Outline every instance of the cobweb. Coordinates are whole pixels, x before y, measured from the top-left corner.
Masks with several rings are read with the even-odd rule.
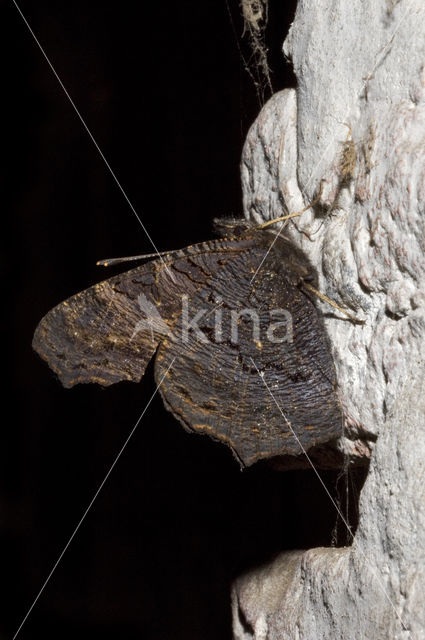
[[[242,48],[229,5],[229,0],[226,0],[227,8],[243,66],[253,82],[260,105],[264,105],[267,96],[273,94],[273,88],[271,80],[271,72],[268,61],[268,49],[266,43],[266,31],[268,23],[269,9],[269,0],[240,0],[240,6],[243,22],[243,28],[242,39],[247,41],[249,54],[245,54]]]
[[[247,36],[252,53],[251,58],[248,62],[249,68],[258,94],[263,102],[266,89],[273,92],[268,61],[268,50],[265,41],[265,33],[268,21],[268,0],[241,0],[241,7],[244,23],[244,31],[243,36]]]

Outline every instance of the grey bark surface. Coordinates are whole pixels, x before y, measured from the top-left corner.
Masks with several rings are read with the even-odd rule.
[[[351,547],[285,552],[269,564],[237,578],[232,591],[234,638],[283,639],[425,638],[425,352],[425,5],[419,0],[378,0],[372,3],[359,0],[299,0],[294,22],[284,44],[285,54],[292,59],[299,88],[278,93],[265,106],[248,134],[241,162],[245,215],[259,222],[304,208],[322,188],[319,207],[309,210],[284,230],[307,254],[320,274],[321,291],[364,320],[364,326],[355,325],[321,303],[332,345],[341,400],[346,417],[345,434],[338,446],[351,460],[371,457],[370,470],[360,498],[360,522]]]

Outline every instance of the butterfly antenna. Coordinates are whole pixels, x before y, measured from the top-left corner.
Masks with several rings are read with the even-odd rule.
[[[136,261],[138,260],[157,257],[166,256],[174,253],[179,250],[172,250],[168,251],[158,252],[147,254],[143,254],[135,256],[131,256],[116,258],[98,260],[96,263],[97,266],[106,266],[104,267],[112,266],[126,262]]]
[[[275,223],[287,220],[296,217],[300,216],[307,210],[315,206],[320,199],[322,194],[322,183],[320,183],[319,193],[314,200],[301,210],[297,212],[285,215],[268,221],[262,224],[257,227],[259,229],[263,229]]]
[[[278,222],[284,221],[292,218],[300,216],[308,207],[307,207],[301,211],[290,214],[273,219],[261,224],[257,228],[258,230],[263,229],[269,226]]]

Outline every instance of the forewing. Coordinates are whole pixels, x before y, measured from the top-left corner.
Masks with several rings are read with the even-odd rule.
[[[33,340],[33,347],[58,376],[65,387],[71,387],[78,383],[97,383],[106,386],[122,380],[139,381],[158,345],[174,324],[181,312],[182,295],[192,296],[207,283],[219,268],[238,255],[240,248],[228,247],[220,240],[189,247],[166,258],[153,261],[99,283],[61,303],[46,314],[37,327]],[[202,257],[206,253],[210,254],[209,265],[212,271],[205,270]]]
[[[287,279],[282,262],[270,256],[251,284],[251,278],[264,257],[264,249],[252,247],[221,269],[206,290],[200,290],[191,301],[188,319],[205,310],[195,328],[185,328],[183,316],[177,321],[170,335],[165,338],[158,351],[155,367],[157,381],[165,377],[160,389],[165,404],[186,428],[209,435],[228,444],[245,466],[261,459],[283,454],[296,455],[316,444],[338,437],[341,431],[341,413],[336,394],[335,372],[323,323],[313,303]],[[253,334],[254,323],[248,313],[240,313],[244,309],[250,309],[258,313],[260,334]],[[232,312],[240,314],[237,337],[231,322]],[[269,337],[267,331],[279,316],[282,323]],[[207,337],[208,341],[200,340],[200,332]],[[277,309],[283,310],[280,316],[272,311]],[[221,323],[221,335],[216,329]],[[167,370],[175,357],[172,367]]]

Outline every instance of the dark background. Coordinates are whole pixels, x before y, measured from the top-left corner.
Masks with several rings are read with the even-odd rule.
[[[10,383],[3,405],[1,515],[1,579],[5,590],[0,611],[0,637],[12,637],[153,392],[152,366],[140,385],[124,383],[104,390],[92,385],[65,391],[31,348],[32,333],[41,317],[62,299],[114,273],[95,266],[99,258],[154,251],[11,1],[2,3],[2,25],[8,42],[3,80],[4,197],[3,234],[9,253],[3,269],[4,370]],[[233,577],[282,550],[330,544],[337,515],[312,471],[279,473],[260,463],[242,473],[229,450],[205,437],[186,434],[156,397],[18,636],[22,638],[66,638],[222,639],[231,638],[229,591]],[[142,3],[20,1],[21,8],[159,250],[174,249],[210,238],[212,217],[242,215],[239,164],[244,138],[260,107],[258,93],[241,60],[250,57],[237,0],[195,0]],[[294,84],[291,68],[281,54],[281,44],[293,18],[296,2],[271,1],[267,36],[274,91]],[[335,495],[336,473],[322,474]]]

